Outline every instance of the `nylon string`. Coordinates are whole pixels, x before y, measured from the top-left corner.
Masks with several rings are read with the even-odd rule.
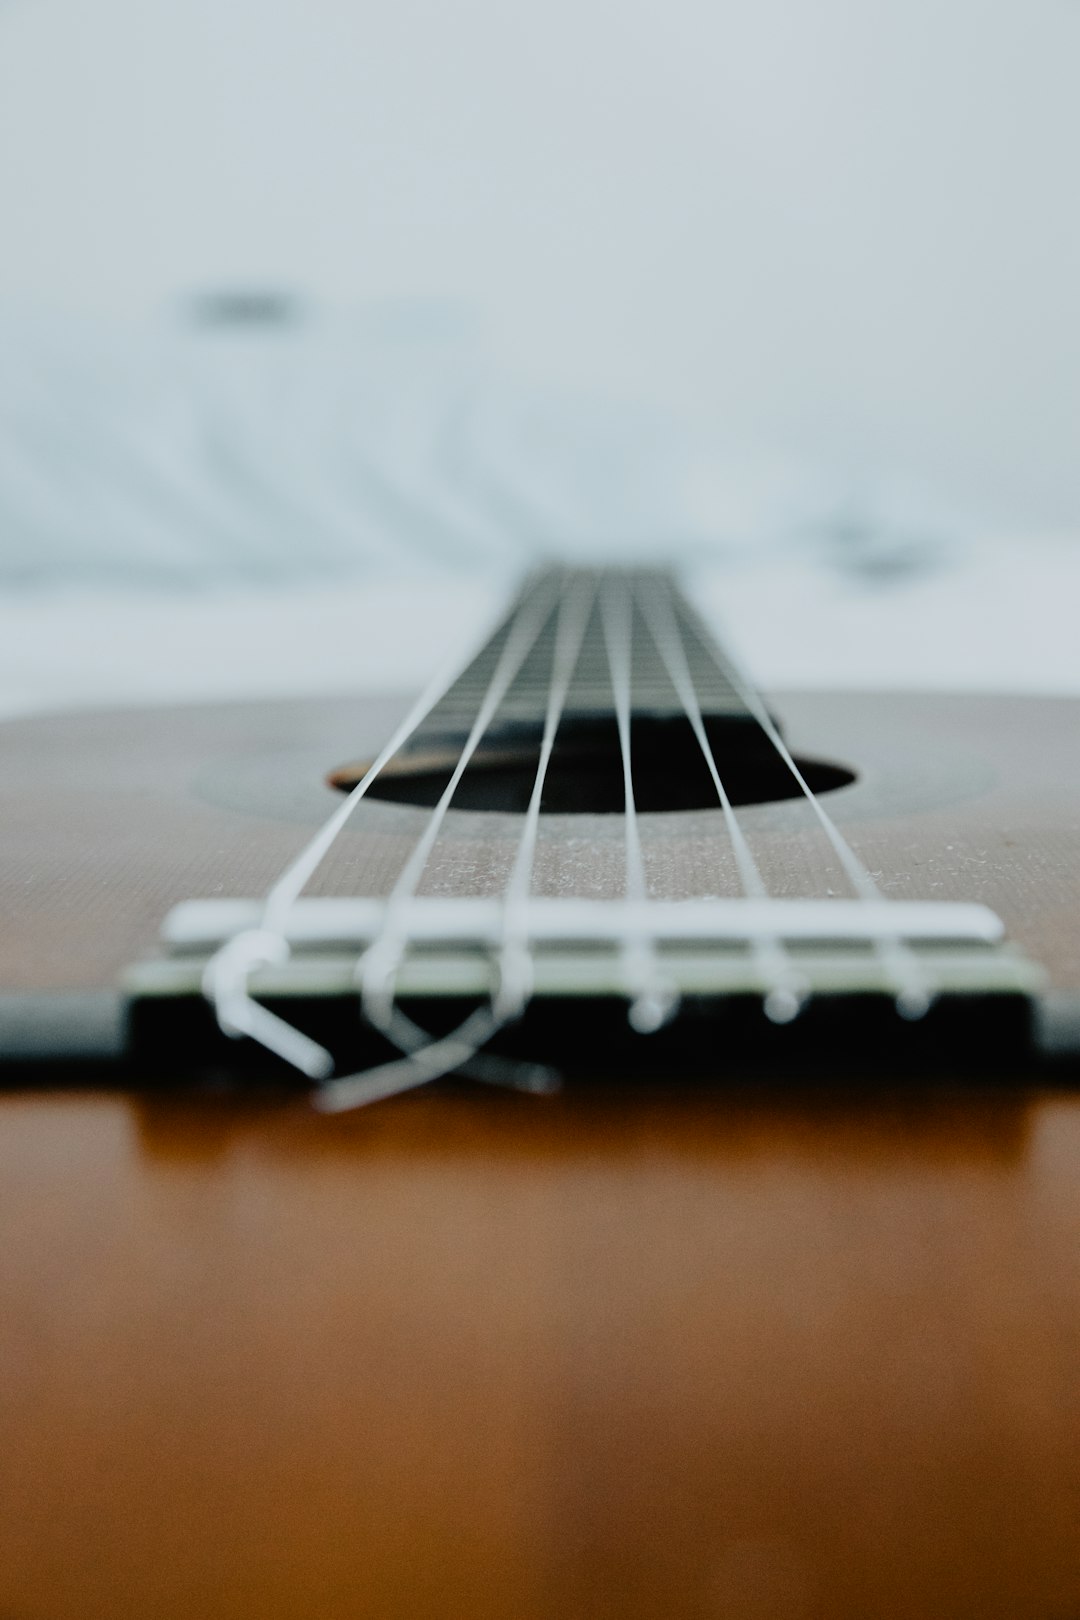
[[[733,664],[721,664],[707,637],[676,596],[668,579],[664,585],[675,612],[683,619],[702,646],[732,684],[741,700],[758,723],[801,790],[858,898],[868,901],[882,901],[885,897],[872,876],[813,792],[772,719],[764,702]],[[925,1015],[932,999],[925,974],[910,946],[898,936],[875,937],[874,947],[884,963],[897,991],[897,1011],[905,1018],[916,1019]]]
[[[758,899],[768,898],[768,889],[736,815],[716,762],[715,753],[706,729],[699,698],[686,655],[683,639],[669,597],[639,588],[639,606],[701,750],[719,800],[741,885],[747,896]],[[767,1016],[774,1022],[787,1022],[796,1016],[807,996],[807,986],[778,935],[756,941],[753,949],[769,987],[764,1003]]]
[[[434,807],[427,825],[390,892],[385,908],[382,931],[365,953],[358,970],[365,1013],[376,1023],[388,1012],[393,998],[393,981],[408,941],[409,909],[462,776],[518,672],[553,613],[564,592],[566,583],[557,580],[539,588],[523,605],[513,623],[472,726],[445,789]]]
[[[619,578],[607,578],[601,587],[600,606],[619,741],[624,795],[625,897],[632,902],[646,901],[648,890],[633,783],[631,724],[632,680],[633,595],[627,582]],[[631,998],[630,1022],[639,1033],[649,1033],[661,1027],[674,1008],[676,998],[671,987],[663,979],[654,937],[637,926],[623,938],[622,951],[625,978]]]

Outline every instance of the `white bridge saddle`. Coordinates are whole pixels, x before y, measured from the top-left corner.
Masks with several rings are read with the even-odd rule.
[[[979,904],[949,902],[770,899],[615,900],[534,898],[514,921],[532,964],[534,996],[625,995],[622,964],[627,945],[644,939],[655,951],[673,991],[688,996],[767,993],[771,985],[757,948],[766,943],[783,945],[811,995],[894,992],[882,946],[901,944],[915,953],[931,993],[1038,993],[1043,975],[1025,956],[1003,944],[1004,925],[992,911]],[[417,898],[407,904],[407,948],[397,977],[400,996],[483,996],[491,987],[492,966],[506,939],[506,909],[498,898]],[[358,962],[384,929],[387,903],[371,898],[306,898],[293,904],[285,934],[290,954],[252,974],[251,991],[258,997],[339,995],[356,989]],[[230,940],[261,925],[262,903],[254,900],[192,900],[175,907],[164,923],[161,955],[136,965],[127,976],[128,992],[143,997],[199,994],[207,962]]]

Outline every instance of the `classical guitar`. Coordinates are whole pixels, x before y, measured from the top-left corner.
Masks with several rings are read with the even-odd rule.
[[[1057,1619],[1080,1614],[1080,1114],[1072,1089],[1080,1057],[1080,768],[1073,701],[994,697],[760,694],[666,572],[546,569],[529,579],[482,646],[411,704],[360,697],[29,718],[2,727],[0,978],[2,1318],[0,1615],[8,1616],[691,1616]]]

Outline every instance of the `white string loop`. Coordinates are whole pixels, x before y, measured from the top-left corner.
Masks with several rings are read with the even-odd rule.
[[[290,954],[288,942],[279,933],[263,928],[248,930],[234,936],[212,957],[203,973],[203,992],[213,1004],[220,1029],[231,1038],[250,1037],[314,1080],[324,1080],[333,1070],[333,1058],[327,1050],[252,998],[248,988],[251,976],[262,967],[284,965]]]

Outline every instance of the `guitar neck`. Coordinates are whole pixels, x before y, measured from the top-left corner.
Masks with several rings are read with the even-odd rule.
[[[415,746],[424,750],[434,738],[464,736],[472,725],[508,640],[522,620],[552,604],[531,647],[500,704],[495,724],[500,734],[536,732],[543,724],[555,666],[559,619],[556,607],[578,595],[592,602],[563,710],[563,724],[569,728],[611,718],[615,706],[611,659],[598,585],[625,587],[629,597],[632,674],[628,701],[636,718],[671,719],[685,712],[641,603],[651,597],[664,602],[704,716],[755,724],[738,690],[746,681],[736,677],[734,662],[697,615],[668,569],[588,571],[549,567],[529,577],[502,620],[417,731]]]

